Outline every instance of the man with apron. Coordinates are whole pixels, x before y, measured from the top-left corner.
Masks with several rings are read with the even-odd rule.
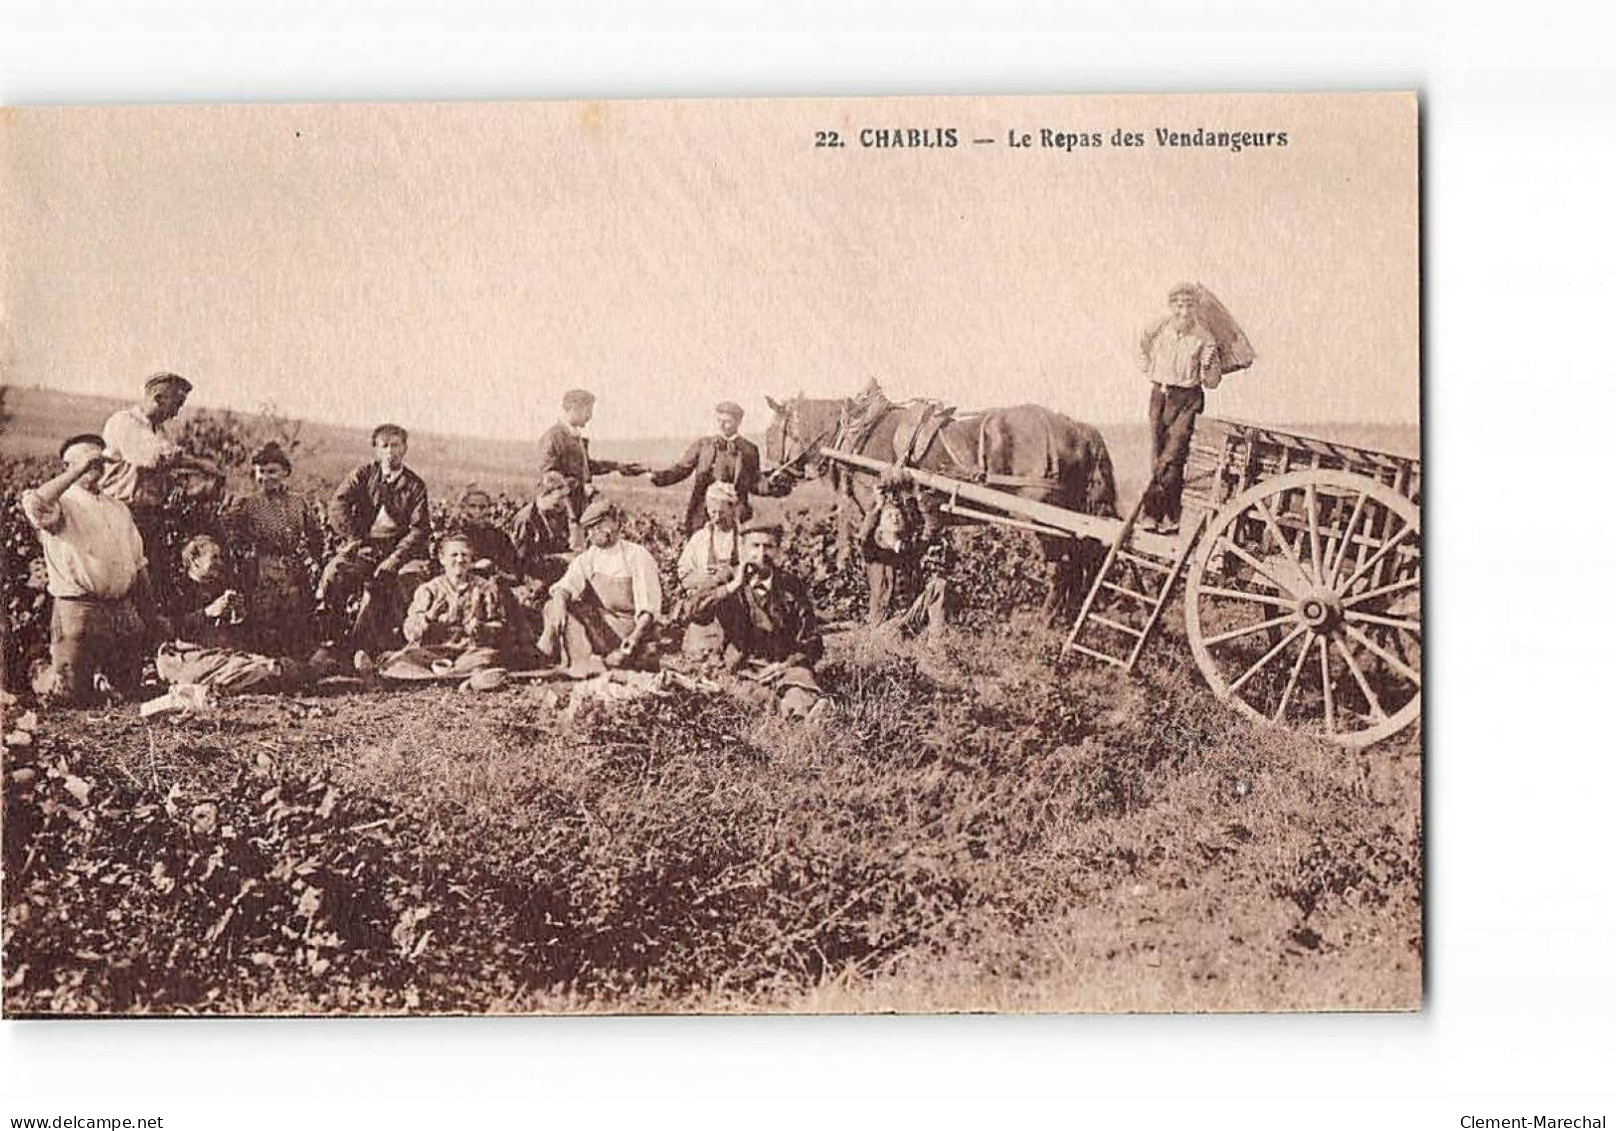
[[[661,614],[662,596],[657,564],[647,549],[620,536],[622,516],[617,505],[598,495],[585,508],[578,522],[588,543],[553,587],[545,608],[538,648],[541,655],[567,668],[589,667],[589,657],[597,657],[605,667],[655,668],[653,629]]]

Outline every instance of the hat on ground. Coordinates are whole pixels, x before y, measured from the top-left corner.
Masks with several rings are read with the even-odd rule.
[[[741,532],[743,536],[758,534],[766,534],[778,541],[783,537],[783,526],[778,522],[767,520],[759,517],[755,517],[742,525]]]
[[[715,413],[732,416],[737,420],[744,418],[744,410],[736,403],[732,401],[722,401],[715,406]]]
[[[621,517],[621,512],[616,503],[608,499],[603,495],[598,495],[587,504],[578,520],[581,528],[588,529],[609,517]]]
[[[1168,300],[1170,302],[1180,297],[1188,297],[1199,302],[1199,288],[1197,284],[1186,282],[1179,282],[1169,291]]]
[[[461,684],[461,689],[480,692],[497,690],[507,685],[510,681],[509,673],[504,667],[493,666],[476,670]]]
[[[80,444],[89,443],[96,445],[104,450],[107,446],[101,435],[94,433],[81,433],[69,437],[60,444],[58,451],[59,457],[64,457],[71,448]]]
[[[194,389],[191,382],[180,375],[169,372],[160,372],[147,377],[144,383],[144,389],[147,394],[166,385],[177,385],[183,393],[188,394]]]
[[[251,464],[255,467],[277,465],[290,472],[291,468],[291,462],[289,457],[281,446],[276,441],[268,441],[259,448],[251,457]]]
[[[732,483],[720,481],[715,481],[706,488],[704,500],[708,507],[713,507],[724,504],[736,504],[739,500],[738,492]]]
[[[596,399],[595,395],[587,390],[579,389],[571,389],[564,394],[561,403],[564,410],[592,405]]]

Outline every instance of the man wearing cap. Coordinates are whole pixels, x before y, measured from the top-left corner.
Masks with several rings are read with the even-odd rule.
[[[704,510],[707,517],[704,525],[689,536],[678,560],[677,571],[684,598],[684,607],[688,618],[682,650],[689,657],[721,656],[723,648],[722,629],[709,608],[701,618],[690,614],[697,600],[707,591],[730,582],[739,566],[738,498],[734,486],[726,482],[713,482],[706,489]]]
[[[652,667],[652,634],[663,603],[657,564],[645,547],[620,537],[622,516],[617,505],[598,495],[589,503],[579,521],[589,545],[573,559],[564,575],[551,588],[550,600],[545,606],[538,652],[566,667],[580,668],[590,656],[599,656],[607,667]]]
[[[570,534],[572,517],[568,510],[571,488],[569,480],[558,471],[550,470],[540,476],[533,499],[517,511],[512,520],[512,536],[519,576],[537,583],[546,591],[564,573],[570,560]]]
[[[792,717],[817,717],[831,709],[812,669],[823,655],[823,645],[811,599],[804,584],[777,564],[782,532],[780,525],[754,519],[741,528],[740,567],[728,583],[708,590],[695,601],[694,616],[713,615],[725,631],[725,667],[741,681],[736,689],[744,699],[775,704],[782,713]]]
[[[189,470],[218,477],[219,469],[206,461],[187,456],[169,434],[168,424],[178,415],[193,387],[190,381],[176,373],[160,372],[145,379],[143,403],[115,412],[104,424],[102,438],[106,446],[100,493],[127,504],[141,532],[149,554],[162,552],[163,508],[170,490],[172,473]]]
[[[21,502],[25,516],[38,532],[48,572],[48,589],[53,599],[49,671],[35,686],[44,699],[86,706],[91,700],[99,675],[116,691],[130,696],[138,687],[149,629],[163,636],[169,632],[167,621],[155,612],[141,536],[126,504],[101,492],[105,443],[97,434],[81,434],[66,440],[59,449],[65,470],[37,488],[24,492]]]
[[[363,586],[365,594],[351,631],[352,642],[361,649],[382,643],[397,622],[396,609],[426,574],[431,531],[427,487],[421,477],[403,464],[409,441],[405,428],[387,423],[372,430],[373,460],[353,470],[332,498],[328,510],[329,523],[342,542],[324,570],[315,597],[325,620],[340,619],[352,594]]]
[[[1151,325],[1139,339],[1138,362],[1141,371],[1152,384],[1150,419],[1152,439],[1152,476],[1141,510],[1141,528],[1170,535],[1178,533],[1182,509],[1183,474],[1198,413],[1205,409],[1204,389],[1216,389],[1222,378],[1222,365],[1216,340],[1198,318],[1199,290],[1194,283],[1179,283],[1168,293],[1169,314]]]
[[[686,515],[686,532],[698,532],[707,521],[706,492],[710,483],[719,482],[731,485],[736,492],[738,518],[742,523],[751,517],[750,496],[777,494],[772,485],[761,477],[761,458],[757,446],[738,434],[744,412],[738,404],[726,400],[715,407],[715,434],[698,439],[677,462],[651,476],[652,485],[660,487],[675,484],[694,474],[694,481]]]
[[[570,513],[575,521],[581,517],[589,496],[592,476],[614,472],[628,477],[643,474],[645,469],[633,462],[594,459],[589,454],[587,437],[583,431],[592,418],[596,396],[586,390],[573,389],[563,395],[561,419],[539,438],[538,472],[541,476],[553,470],[567,478],[569,486],[568,505]]]

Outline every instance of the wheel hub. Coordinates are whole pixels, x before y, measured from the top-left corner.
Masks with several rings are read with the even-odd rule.
[[[1298,615],[1303,622],[1316,631],[1326,631],[1340,621],[1342,609],[1339,598],[1332,592],[1325,590],[1315,590],[1304,595],[1298,605]]]

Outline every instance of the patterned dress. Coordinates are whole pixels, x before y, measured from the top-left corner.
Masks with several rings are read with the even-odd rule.
[[[309,501],[289,492],[251,495],[236,502],[229,516],[236,549],[243,559],[242,581],[248,602],[248,622],[254,650],[270,655],[305,655],[316,641],[313,620],[313,567],[320,559],[323,542],[318,516]]]

